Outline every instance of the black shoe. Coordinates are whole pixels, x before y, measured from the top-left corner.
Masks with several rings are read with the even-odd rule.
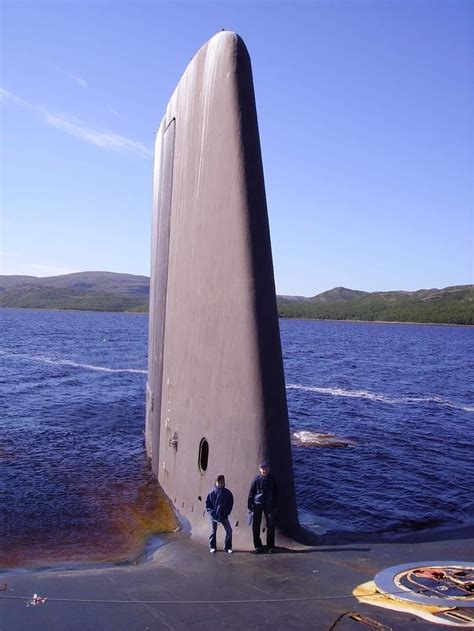
[[[268,554],[273,554],[275,552],[274,548],[268,548]]]
[[[263,548],[261,547],[257,548],[256,548],[254,552],[256,554],[262,554],[263,552]]]

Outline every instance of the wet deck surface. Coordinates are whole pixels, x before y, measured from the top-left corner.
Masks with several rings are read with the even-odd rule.
[[[107,568],[0,573],[0,586],[7,584],[7,591],[0,591],[0,631],[56,631],[176,629],[302,629],[329,630],[344,612],[356,612],[395,631],[449,628],[444,625],[433,624],[412,615],[359,603],[351,594],[356,585],[372,580],[379,570],[404,563],[446,560],[474,561],[474,538],[411,544],[367,544],[335,545],[291,551],[280,549],[273,555],[235,551],[232,556],[221,551],[211,556],[206,547],[182,535],[169,536],[168,543],[155,552],[153,560],[137,566]],[[362,630],[371,627],[346,616],[336,623],[335,631]],[[27,607],[26,603],[34,593],[47,598],[46,604]]]

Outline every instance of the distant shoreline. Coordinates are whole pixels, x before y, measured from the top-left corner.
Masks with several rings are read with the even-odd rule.
[[[74,309],[70,308],[66,309],[56,308],[27,307],[4,307],[0,306],[0,314],[2,310],[8,311],[17,310],[27,311],[52,312],[63,312],[86,313],[96,313],[119,314],[140,315],[144,315],[148,316],[150,312],[134,311],[115,311],[87,309]]]
[[[337,287],[311,297],[276,295],[276,305],[279,317],[308,320],[395,323],[409,323],[456,325],[474,325],[474,284],[407,291],[402,290],[373,292]],[[150,278],[143,276],[105,272],[90,271],[49,277],[0,276],[0,308],[24,308],[44,310],[56,310],[147,313],[149,309],[150,291]],[[213,308],[215,296],[209,296],[201,306],[219,310],[217,303]],[[238,296],[219,293],[221,299],[238,300]]]
[[[325,318],[320,318],[288,317],[279,315],[279,320],[294,321],[321,322],[348,323],[365,324],[380,324],[384,325],[389,324],[431,326],[438,326],[468,328],[474,328],[474,324],[445,323],[437,322],[396,321],[382,320],[337,319]],[[115,311],[84,309],[70,309],[50,308],[28,307],[0,307],[0,312],[3,310],[7,311],[18,310],[26,311],[53,312],[95,313],[118,314],[149,316],[149,312],[141,311]]]
[[[320,321],[323,322],[332,322],[370,324],[391,324],[410,325],[433,326],[445,326],[465,328],[468,327],[474,327],[474,324],[443,323],[433,322],[398,321],[370,320],[334,319],[302,318],[279,316],[279,319],[282,319],[290,321],[292,320],[314,322]]]

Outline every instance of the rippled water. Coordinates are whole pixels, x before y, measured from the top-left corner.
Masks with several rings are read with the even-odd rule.
[[[2,333],[0,352],[0,398],[1,420],[0,449],[0,565],[44,564],[63,559],[78,561],[132,560],[140,554],[145,538],[151,533],[172,528],[175,524],[170,510],[150,470],[144,451],[144,392],[146,375],[147,319],[144,315],[16,310],[2,310],[0,314]]]
[[[0,564],[12,566],[64,560],[115,560],[136,558],[150,533],[175,527],[171,513],[148,467],[143,441],[148,319],[145,315],[23,310],[1,310],[0,377],[1,432],[0,437]],[[457,327],[298,321],[285,320],[281,324],[291,430],[333,434],[350,444],[344,448],[293,445],[294,463],[299,507],[330,529],[341,529],[373,535],[474,522],[474,507],[471,490],[474,468],[472,461],[474,404],[472,393],[474,329]]]
[[[290,418],[292,431],[329,432],[352,440],[357,444],[344,449],[299,447],[293,450],[299,507],[322,516],[330,528],[381,534],[418,530],[435,526],[455,526],[474,523],[474,499],[472,491],[474,431],[474,328],[413,325],[338,322],[283,321],[281,325]]]

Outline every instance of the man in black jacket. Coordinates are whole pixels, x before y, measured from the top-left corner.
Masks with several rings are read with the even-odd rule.
[[[232,528],[228,518],[232,510],[234,501],[231,491],[225,487],[225,479],[224,475],[218,475],[215,482],[215,488],[211,490],[206,499],[206,510],[209,516],[211,524],[211,528],[209,536],[209,547],[211,553],[215,553],[217,548],[216,539],[217,526],[220,522],[224,527],[226,533],[225,540],[225,551],[232,554]]]
[[[275,542],[275,515],[277,507],[277,491],[274,479],[271,475],[268,461],[264,461],[260,464],[259,473],[252,481],[248,498],[248,508],[249,512],[253,513],[252,527],[253,533],[253,540],[256,553],[261,553],[263,549],[260,533],[261,521],[263,512],[265,514],[267,529],[267,549],[268,553],[273,553]]]

